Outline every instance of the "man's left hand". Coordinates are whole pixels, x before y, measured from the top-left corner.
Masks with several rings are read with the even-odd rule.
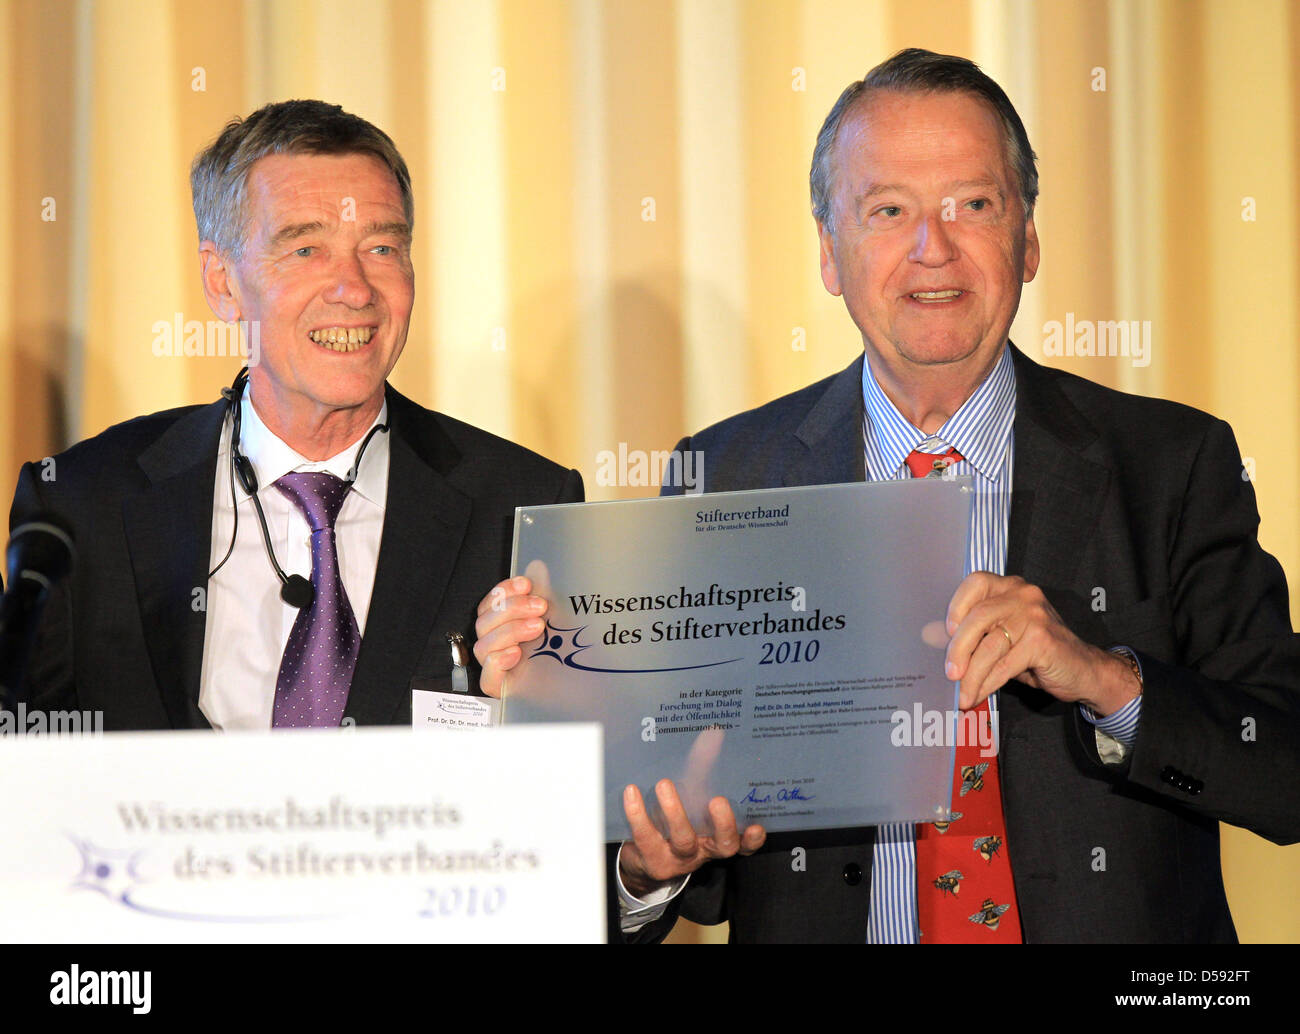
[[[960,704],[963,709],[973,708],[1009,680],[1016,679],[1064,701],[1082,702],[1103,718],[1141,694],[1141,685],[1125,659],[1080,640],[1065,624],[1039,588],[1020,578],[975,571],[964,579],[954,593],[947,612],[946,629],[951,638],[947,649],[945,673],[949,679],[960,680]]]

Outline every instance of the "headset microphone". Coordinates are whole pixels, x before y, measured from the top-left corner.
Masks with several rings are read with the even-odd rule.
[[[258,484],[253,465],[240,450],[241,412],[241,401],[248,379],[248,371],[246,367],[240,371],[231,387],[222,389],[222,395],[228,402],[233,416],[231,446],[232,466],[232,501],[234,497],[233,481],[237,478],[241,487],[251,499],[257,516],[268,558],[282,586],[280,595],[284,602],[300,610],[311,607],[315,597],[315,589],[307,578],[297,574],[287,575],[280,566],[275,556],[265,515],[258,496]],[[386,424],[375,425],[364,440],[346,479],[349,485],[355,480],[361,459],[370,440],[377,432],[390,430]],[[215,575],[231,556],[238,531],[238,504],[234,508],[234,526],[231,543],[226,555],[208,577]]]
[[[286,577],[280,593],[282,600],[292,606],[299,609],[309,608],[314,600],[315,590],[309,581],[301,575],[295,574]]]

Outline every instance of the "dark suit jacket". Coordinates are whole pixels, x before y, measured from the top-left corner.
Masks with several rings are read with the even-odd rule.
[[[1300,638],[1291,632],[1284,572],[1256,543],[1257,509],[1231,430],[1225,423],[1182,405],[1121,394],[1072,375],[1038,366],[1016,350],[1015,458],[1006,571],[1039,586],[1073,632],[1097,646],[1128,645],[1138,653],[1145,674],[1138,738],[1124,764],[1107,767],[1097,756],[1094,733],[1072,705],[1013,681],[1000,691],[1001,769],[1008,845],[1025,941],[1128,942],[1234,941],[1220,870],[1218,820],[1245,826],[1280,844],[1300,840]],[[693,876],[679,908],[698,923],[730,922],[733,941],[864,941],[868,916],[873,830],[774,835],[759,855],[709,865]],[[710,492],[863,480],[861,357],[842,373],[687,438],[677,448],[702,451],[705,489]],[[636,939],[662,937],[674,918],[670,915]],[[794,846],[806,848],[806,871],[791,870]],[[1097,587],[1105,591],[1105,610],[1094,610]]]
[[[212,509],[218,445],[227,403],[221,401],[142,417],[116,426],[54,458],[53,480],[42,479],[43,466],[27,463],[21,472],[11,514],[11,528],[43,510],[62,518],[74,535],[78,559],[71,576],[50,596],[27,676],[31,707],[102,710],[107,731],[209,727],[198,707],[205,629],[202,593],[209,571]],[[449,631],[460,631],[471,644],[477,603],[508,572],[515,506],[582,500],[581,477],[499,437],[416,405],[389,387],[387,391],[390,431],[389,489],[373,593],[345,714],[359,724],[410,724],[410,680],[431,678],[423,688],[450,689]],[[239,534],[260,534],[255,523],[241,524]]]

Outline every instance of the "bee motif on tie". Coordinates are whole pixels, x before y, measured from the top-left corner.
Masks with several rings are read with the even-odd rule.
[[[990,835],[974,840],[972,847],[987,862],[991,864],[993,857],[1002,845],[1003,841],[999,835]]]
[[[983,762],[973,766],[968,765],[962,766],[961,771],[962,784],[958,795],[963,797],[971,790],[979,791],[983,789],[983,776],[989,767],[989,762]]]
[[[963,818],[963,813],[954,811],[952,812],[949,820],[943,821],[939,821],[932,823],[935,829],[941,834],[946,833],[951,824]]]
[[[1000,922],[1001,916],[1010,908],[1010,904],[995,905],[993,899],[985,899],[979,911],[969,916],[969,922],[984,925],[990,929],[996,930]]]
[[[944,895],[950,893],[955,896],[959,893],[960,881],[965,877],[960,870],[950,870],[932,881],[934,886]]]

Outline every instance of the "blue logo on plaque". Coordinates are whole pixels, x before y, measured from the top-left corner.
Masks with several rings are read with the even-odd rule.
[[[660,668],[636,669],[623,669],[588,666],[575,660],[576,656],[595,644],[578,644],[578,637],[588,626],[573,628],[556,628],[547,621],[541,643],[531,652],[530,657],[549,657],[566,666],[578,670],[599,673],[632,674],[691,670],[711,667],[737,662],[739,658],[701,664]]]

